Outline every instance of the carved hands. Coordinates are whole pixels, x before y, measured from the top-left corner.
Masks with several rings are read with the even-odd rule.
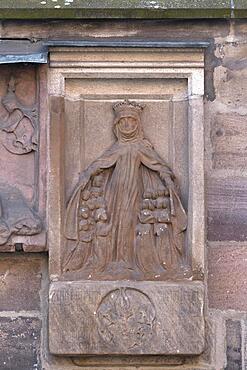
[[[102,171],[95,163],[92,163],[89,167],[82,172],[80,176],[80,181],[81,183],[86,185],[90,179],[91,177],[99,175]]]
[[[171,189],[171,190],[175,188],[175,186],[174,182],[175,176],[173,174],[169,174],[165,171],[160,171],[160,178],[161,178],[163,182],[164,181],[166,186],[170,189]]]

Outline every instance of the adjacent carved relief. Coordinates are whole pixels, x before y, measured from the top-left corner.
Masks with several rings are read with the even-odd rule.
[[[13,154],[18,155],[26,154],[38,150],[38,112],[36,106],[26,107],[18,100],[15,93],[16,83],[15,79],[11,76],[8,86],[7,94],[2,99],[2,103],[8,114],[0,119],[0,141],[7,151]],[[12,234],[19,235],[33,235],[41,232],[42,224],[40,218],[28,203],[20,190],[6,182],[0,184],[0,245],[7,243]]]
[[[172,171],[161,157],[157,154],[152,145],[144,136],[141,120],[141,113],[144,107],[134,102],[124,101],[114,105],[115,118],[113,126],[117,141],[107,150],[81,174],[80,181],[69,202],[67,209],[65,223],[65,234],[67,241],[63,266],[63,270],[67,275],[74,271],[79,278],[106,279],[156,279],[161,280],[180,273],[182,269],[184,250],[183,236],[187,226],[187,217],[180,200],[178,186]]]
[[[41,221],[37,214],[29,207],[26,201],[23,196],[19,190],[11,186],[3,184],[0,184],[0,246],[6,243],[11,235],[11,234],[22,235],[33,235],[41,232]]]
[[[155,330],[155,321],[156,315],[154,306],[148,297],[144,293],[132,288],[120,288],[110,292],[104,297],[99,306],[96,315],[99,333],[102,339],[107,343],[111,345],[117,345],[120,343],[127,350],[131,351],[137,347],[145,345],[145,343],[151,340]]]
[[[0,131],[2,132],[1,139],[2,143],[7,150],[12,153],[17,154],[24,154],[28,153],[32,151],[37,151],[38,145],[38,131],[37,126],[38,114],[36,106],[28,107],[25,106],[21,103],[18,100],[15,93],[15,80],[12,76],[8,85],[8,92],[6,96],[2,99],[2,103],[8,113],[8,115],[4,120],[0,122]]]

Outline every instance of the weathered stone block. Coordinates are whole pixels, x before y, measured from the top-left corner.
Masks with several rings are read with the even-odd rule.
[[[20,256],[16,257],[13,256],[9,257],[1,257],[0,262],[0,311],[9,311],[32,310],[38,310],[40,305],[39,292],[41,284],[41,264],[42,260],[41,257],[28,257]]]
[[[50,293],[49,316],[49,339],[50,351],[55,354],[77,355],[84,354],[165,354],[173,355],[184,354],[199,354],[203,351],[204,345],[203,292],[203,285],[199,283],[185,283],[181,284],[157,282],[112,282],[102,281],[93,282],[83,281],[81,282],[59,282],[51,284]]]
[[[215,75],[215,85],[217,96],[218,108],[223,114],[228,112],[231,114],[234,112],[238,113],[243,116],[246,115],[247,111],[246,99],[247,95],[246,91],[247,69],[246,55],[247,49],[245,42],[237,42],[237,46],[234,42],[230,43],[223,43],[218,46],[218,54],[221,60],[221,65],[217,69]]]
[[[238,247],[234,245],[216,246],[210,246],[208,250],[208,264],[209,268],[208,277],[208,289],[209,305],[210,307],[223,310],[228,309],[232,309],[246,311],[247,309],[247,300],[243,298],[247,296],[247,281],[246,270],[247,250],[247,246]]]
[[[0,320],[0,370],[40,370],[39,350],[40,340],[40,321],[36,318],[28,318],[20,317],[15,319],[2,317]]]
[[[246,121],[246,117],[235,113],[229,114],[218,114],[213,122],[211,129],[211,138],[213,149],[213,168],[219,169],[224,168],[236,169],[237,168],[244,169],[246,165],[247,156],[246,141],[247,132]]]
[[[214,178],[208,179],[207,186],[208,223],[208,239],[211,241],[224,241],[228,240],[239,241],[243,241],[247,240],[247,199],[246,195],[247,183],[246,178],[242,177],[237,177],[235,178]]]

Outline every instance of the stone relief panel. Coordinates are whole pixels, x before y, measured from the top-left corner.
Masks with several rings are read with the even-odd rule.
[[[0,162],[0,167],[2,176],[0,186],[0,243],[2,251],[12,250],[16,241],[10,237],[16,235],[17,238],[22,235],[27,237],[38,234],[42,231],[42,222],[38,212],[38,154],[39,133],[38,122],[38,109],[37,104],[38,94],[35,69],[23,67],[13,67],[12,71],[9,67],[4,79],[2,78],[0,82],[0,89],[2,94],[0,112],[0,144],[2,147],[2,154]],[[21,244],[25,244],[25,240],[21,240]]]
[[[141,114],[144,106],[133,101],[125,100],[114,104],[113,109],[115,113],[113,128],[117,141],[81,173],[80,181],[69,202],[65,217],[65,236],[68,241],[68,250],[64,257],[63,270],[69,277],[74,278],[67,272],[76,271],[80,278],[104,279],[108,280],[123,279],[164,279],[168,277],[177,277],[184,278],[187,272],[184,263],[184,232],[187,226],[187,217],[180,198],[178,185],[171,169],[155,150],[150,142],[145,137],[141,120]]]
[[[72,356],[97,355],[199,355],[204,349],[204,320],[203,316],[204,296],[203,269],[204,264],[203,149],[202,121],[203,93],[203,62],[201,50],[194,54],[191,49],[186,55],[188,59],[193,54],[190,67],[187,60],[183,67],[183,52],[176,50],[131,50],[93,49],[87,50],[76,48],[76,50],[51,50],[51,64],[49,73],[50,117],[49,228],[50,289],[49,294],[49,347],[52,354]],[[121,64],[117,59],[121,53]]]

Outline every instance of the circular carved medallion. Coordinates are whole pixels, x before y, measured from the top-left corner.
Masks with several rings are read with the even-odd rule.
[[[100,335],[104,341],[110,344],[114,344],[123,348],[130,350],[143,345],[150,340],[154,332],[155,320],[155,309],[153,304],[150,300],[147,295],[136,289],[130,288],[119,288],[108,293],[102,300],[98,308],[97,313],[98,330]]]

